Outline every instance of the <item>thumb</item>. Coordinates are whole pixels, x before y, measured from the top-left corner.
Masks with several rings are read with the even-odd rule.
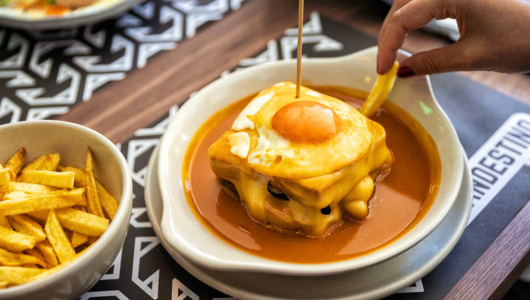
[[[456,42],[458,43],[424,52],[420,52],[415,54],[401,62],[397,73],[399,78],[404,78],[416,75],[424,75],[456,71],[466,71],[470,64],[470,61],[467,57],[466,53],[468,52],[463,42]]]

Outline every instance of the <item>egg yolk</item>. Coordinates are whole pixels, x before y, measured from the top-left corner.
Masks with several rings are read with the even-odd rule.
[[[309,101],[297,101],[289,104],[283,107],[276,112],[272,119],[272,128],[284,138],[293,142],[318,144],[329,140],[339,133],[341,125],[340,119],[333,109],[321,103]]]

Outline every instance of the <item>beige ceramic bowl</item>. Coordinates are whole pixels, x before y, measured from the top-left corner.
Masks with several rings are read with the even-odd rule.
[[[112,142],[102,135],[90,129],[73,123],[54,121],[31,121],[0,126],[0,163],[4,164],[21,147],[26,147],[26,164],[41,155],[58,152],[61,156],[61,165],[67,165],[84,168],[86,159],[86,149],[90,146],[93,152],[95,167],[95,176],[119,202],[119,207],[116,215],[107,230],[93,246],[71,264],[49,276],[37,281],[0,290],[0,299],[75,299],[91,288],[106,272],[121,249],[125,239],[128,228],[132,205],[132,180],[126,160]]]

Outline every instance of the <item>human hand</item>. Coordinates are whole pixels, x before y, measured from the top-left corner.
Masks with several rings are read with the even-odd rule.
[[[407,33],[412,30],[418,29],[429,23],[433,19],[441,19],[452,18],[457,20],[458,25],[461,36],[457,42],[448,46],[424,52],[417,53],[401,62],[398,72],[399,77],[457,71],[486,70],[508,73],[525,72],[530,71],[530,31],[528,27],[530,23],[530,0],[395,0],[393,5],[383,24],[379,35],[378,48],[378,73],[383,74],[389,71],[395,61],[398,49],[402,46]]]

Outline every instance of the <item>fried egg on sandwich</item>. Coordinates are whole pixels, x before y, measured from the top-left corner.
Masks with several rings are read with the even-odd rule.
[[[378,173],[392,163],[392,156],[385,143],[385,132],[382,126],[372,121],[344,102],[301,86],[301,98],[295,98],[295,83],[281,82],[259,93],[238,116],[230,130],[222,135],[209,149],[209,156],[212,169],[219,178],[232,183],[251,216],[264,225],[278,231],[300,233],[315,237],[324,236],[330,232],[334,225],[341,221],[345,214],[357,219],[364,219],[368,213],[368,203],[374,188],[374,180]]]

